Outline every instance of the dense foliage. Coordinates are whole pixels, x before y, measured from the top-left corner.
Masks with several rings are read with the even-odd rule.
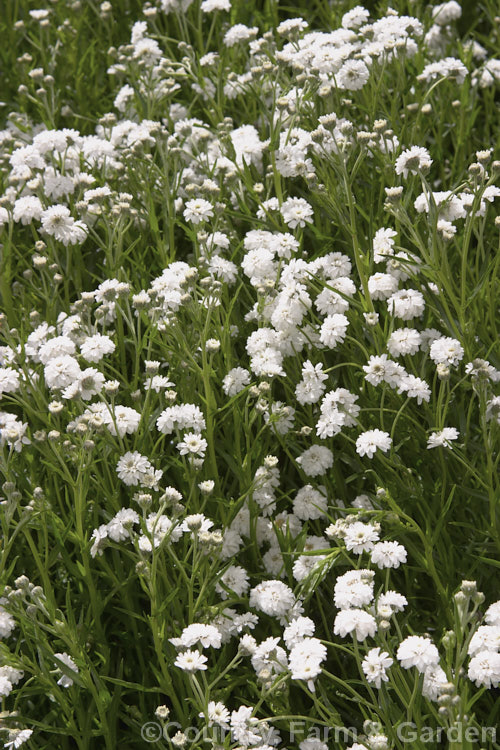
[[[113,1],[53,0],[43,9],[29,0],[5,2],[0,13],[2,96],[0,143],[0,458],[2,475],[0,577],[0,737],[6,748],[131,748],[343,750],[498,748],[500,661],[500,507],[498,445],[500,418],[498,179],[500,52],[496,3],[488,0],[477,14],[455,2],[352,3],[203,0]]]

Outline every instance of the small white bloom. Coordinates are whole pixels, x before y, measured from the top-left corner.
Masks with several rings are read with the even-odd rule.
[[[312,223],[313,210],[309,203],[304,198],[290,197],[281,205],[281,213],[284,221],[290,228],[303,227],[308,223]]]
[[[179,442],[176,446],[180,453],[180,455],[190,455],[192,454],[197,456],[204,457],[208,442],[197,433],[186,433],[183,440]]]
[[[183,213],[185,219],[196,225],[208,220],[214,216],[213,206],[206,200],[201,198],[198,198],[187,201],[185,209]]]
[[[75,663],[69,655],[65,652],[61,653],[55,653],[54,657],[64,664],[68,669],[76,673],[80,672],[79,671]],[[70,688],[73,684],[73,679],[66,674],[62,674],[62,675],[58,681],[57,684],[65,688]]]
[[[484,686],[488,688],[498,687],[500,680],[500,653],[489,651],[481,651],[469,661],[468,676],[470,680],[474,681],[477,687]]]
[[[397,158],[395,166],[396,174],[401,175],[405,178],[407,177],[409,173],[416,174],[420,172],[426,172],[429,170],[432,163],[428,150],[422,147],[414,146],[409,149],[403,151],[401,155]]]
[[[362,669],[368,682],[378,688],[381,688],[382,681],[387,682],[388,680],[387,669],[392,665],[393,660],[386,651],[381,651],[379,647],[377,647],[370,650],[363,660],[362,663]]]
[[[356,441],[356,451],[361,456],[367,455],[367,456],[372,459],[377,449],[386,452],[390,449],[392,442],[389,433],[376,429],[372,430],[366,431],[359,436]]]
[[[174,665],[186,672],[192,673],[198,671],[207,669],[206,664],[208,660],[205,656],[197,651],[191,650],[186,650],[185,652],[179,653],[174,663]]]
[[[306,475],[314,477],[325,474],[333,465],[333,452],[325,446],[317,445],[313,445],[299,456],[296,460]]]
[[[427,444],[427,448],[430,449],[437,447],[451,447],[451,441],[458,439],[459,433],[456,428],[448,427],[438,432],[434,432],[429,436]]]
[[[368,636],[373,637],[377,631],[377,624],[375,618],[371,614],[360,609],[347,609],[339,612],[335,618],[334,627],[334,634],[344,637],[349,634],[354,634],[359,641],[365,640]]]
[[[429,638],[418,636],[409,636],[400,644],[396,655],[403,668],[408,669],[415,666],[419,672],[424,672],[426,668],[438,664],[439,660],[439,653],[436,647]]]
[[[346,527],[344,539],[347,551],[351,551],[355,554],[361,554],[362,552],[372,550],[374,543],[378,541],[379,537],[379,532],[373,525],[355,521]]]
[[[404,546],[394,541],[386,541],[375,544],[371,552],[371,559],[380,569],[389,568],[398,568],[401,563],[406,563],[407,557],[407,553]]]

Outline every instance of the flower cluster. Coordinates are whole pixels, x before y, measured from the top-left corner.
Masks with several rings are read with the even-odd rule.
[[[328,750],[326,739],[291,736],[295,717],[327,727],[356,724],[341,744],[353,750],[391,750],[403,717],[435,726],[476,725],[494,714],[493,692],[500,685],[500,605],[491,570],[498,549],[498,461],[495,451],[500,415],[496,314],[499,172],[492,122],[500,64],[494,16],[460,38],[469,21],[456,0],[429,6],[419,18],[406,14],[402,0],[383,13],[345,2],[297,6],[297,18],[277,2],[262,10],[225,0],[150,0],[130,19],[133,3],[56,3],[34,10],[20,0],[0,23],[15,57],[6,81],[8,106],[0,132],[0,433],[2,549],[0,553],[0,694],[6,703],[0,727],[5,748],[52,742],[61,731],[68,745],[132,746],[151,739],[145,710],[180,729],[168,742],[180,749],[206,742],[230,748]],[[98,39],[81,60],[80,43],[91,28]],[[95,75],[95,102],[80,99],[88,84]],[[461,580],[473,568],[477,581]]]

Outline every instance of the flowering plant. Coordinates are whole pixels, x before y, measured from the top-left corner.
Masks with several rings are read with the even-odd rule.
[[[500,195],[495,131],[500,55],[495,2],[486,0],[480,25],[455,0],[427,6],[401,0],[384,13],[341,2],[295,5],[294,14],[275,0],[253,5],[221,0],[125,0],[97,3],[63,0],[35,9],[19,0],[0,19],[8,63],[0,138],[0,460],[2,472],[0,576],[0,739],[6,748],[124,748],[156,743],[159,748],[293,750],[425,748],[443,730],[453,750],[473,748],[472,732],[496,749],[497,689],[500,683],[500,596],[494,575],[500,550],[498,440],[500,412],[497,304],[499,269],[497,200]]]

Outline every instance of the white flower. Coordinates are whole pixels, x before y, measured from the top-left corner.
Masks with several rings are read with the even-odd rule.
[[[442,688],[448,681],[446,674],[439,664],[435,665],[432,665],[426,668],[424,672],[424,679],[422,689],[422,695],[430,700],[436,701],[442,693]]]
[[[320,341],[326,346],[333,348],[339,343],[343,342],[345,338],[346,332],[349,322],[346,316],[341,313],[334,313],[326,317],[321,326],[320,333]]]
[[[500,601],[497,601],[489,606],[485,614],[485,621],[490,625],[496,625],[500,626]]]
[[[208,442],[197,433],[186,433],[183,440],[179,442],[176,446],[181,455],[193,454],[202,457],[204,457]]]
[[[496,652],[486,651],[482,651],[470,660],[468,671],[468,676],[470,680],[474,681],[477,687],[485,686],[486,688],[497,687],[500,682],[500,654]]]
[[[425,307],[425,302],[422,293],[417,290],[409,289],[404,289],[396,292],[389,297],[387,301],[387,305],[389,313],[403,320],[410,320],[423,314]]]
[[[258,27],[248,27],[243,24],[237,24],[233,26],[226,32],[223,40],[226,47],[231,47],[241,42],[254,38],[258,33]]]
[[[239,551],[243,544],[243,541],[239,533],[235,530],[229,528],[224,531],[223,543],[221,551],[221,556],[224,561],[236,555]]]
[[[369,15],[369,11],[361,6],[356,6],[342,16],[341,24],[344,29],[356,29],[364,25],[368,22]]]
[[[113,541],[118,543],[130,538],[130,531],[133,525],[139,523],[139,516],[135,510],[128,508],[124,508],[119,511],[107,525],[107,536]]]
[[[296,460],[306,475],[314,477],[321,475],[333,466],[333,454],[331,450],[324,446],[317,445],[313,445],[299,456]]]
[[[388,681],[387,670],[392,664],[393,660],[386,651],[381,651],[379,647],[377,647],[370,650],[363,660],[362,663],[362,669],[368,682],[378,688],[381,688],[382,681],[386,682]]]
[[[371,614],[360,609],[347,609],[339,612],[335,618],[334,627],[334,633],[343,637],[349,634],[354,634],[359,641],[365,640],[368,636],[373,637],[377,631],[377,624],[375,618]]]
[[[293,407],[289,406],[278,400],[272,403],[270,412],[268,411],[264,412],[264,419],[267,424],[271,424],[274,431],[281,435],[287,434],[293,426],[295,410]]]
[[[70,385],[75,381],[79,380],[81,376],[81,369],[76,359],[69,355],[62,355],[53,358],[48,362],[44,369],[44,376],[47,386],[51,389],[55,388],[62,389]]]
[[[373,734],[370,734],[368,743],[370,750],[389,750],[389,744],[388,737],[381,733],[377,733]],[[360,746],[360,750],[364,750],[364,746]],[[357,750],[356,746],[352,747]]]
[[[340,88],[348,90],[359,90],[365,85],[369,78],[369,69],[363,60],[358,60],[348,59],[341,67],[336,76],[336,80],[339,87]]]
[[[261,674],[262,670],[266,670],[273,675],[281,673],[286,670],[288,663],[287,655],[284,649],[278,645],[279,641],[279,637],[269,637],[254,648],[251,660],[252,665],[257,675]]]
[[[216,583],[216,590],[220,595],[222,599],[226,599],[228,595],[225,589],[228,589],[234,592],[237,596],[241,596],[247,592],[249,587],[248,579],[248,575],[246,571],[243,567],[233,565],[228,568],[221,577],[221,583]]]
[[[11,393],[17,391],[19,387],[20,377],[19,373],[15,370],[9,367],[4,368],[0,368],[0,396],[4,393]]]
[[[349,301],[344,297],[352,297],[356,290],[354,282],[349,277],[336,277],[332,280],[328,279],[328,286],[323,289],[317,297],[314,304],[320,313],[326,315],[331,315],[344,313],[349,307]],[[340,323],[346,322],[341,318],[335,319]]]
[[[423,672],[429,667],[438,664],[439,660],[439,653],[436,647],[429,638],[418,636],[409,636],[400,644],[396,655],[403,668],[408,669],[415,666],[419,672]]]
[[[0,229],[6,224],[8,223],[10,219],[9,212],[2,206],[0,206]]]
[[[338,434],[341,430],[343,426],[350,427],[356,425],[356,421],[359,414],[360,408],[356,403],[358,397],[349,392],[347,389],[339,388],[326,394],[321,403],[320,411],[321,415],[317,423],[317,435],[322,439]]]
[[[287,585],[277,580],[271,580],[260,583],[250,591],[249,605],[271,616],[283,616],[291,611],[296,602],[293,592]]]
[[[360,554],[365,551],[370,551],[373,547],[374,542],[378,541],[379,537],[379,532],[373,525],[355,521],[346,527],[344,539],[347,550],[351,551],[355,554]]]
[[[125,453],[119,460],[117,466],[117,475],[126,485],[133,486],[140,484],[147,473],[153,471],[153,467],[147,458],[136,451]]]
[[[485,413],[486,421],[490,421],[494,419],[500,424],[500,395],[487,401],[486,406],[486,411]]]
[[[462,8],[456,0],[448,0],[450,1],[434,6],[432,9],[432,18],[435,23],[441,26],[447,26],[451,22],[456,20],[462,16]]]
[[[304,227],[306,223],[312,223],[313,210],[309,203],[304,198],[290,197],[281,205],[281,212],[284,222],[291,228]]]
[[[187,201],[183,215],[186,221],[190,221],[195,225],[212,218],[214,214],[212,205],[206,200],[201,198],[198,198]]]
[[[376,429],[372,430],[366,431],[359,436],[356,441],[356,451],[361,456],[367,455],[367,456],[372,459],[377,449],[386,452],[390,449],[392,442],[389,433]]]
[[[405,606],[408,604],[406,597],[405,597],[397,592],[390,590],[378,596],[377,607],[390,607],[393,612],[403,611]]]
[[[321,672],[321,663],[326,658],[327,652],[326,646],[318,639],[307,637],[292,647],[289,656],[289,665],[292,679],[307,681],[310,690],[314,692],[314,680]]]
[[[407,397],[412,398],[416,398],[419,405],[424,401],[429,402],[431,394],[431,389],[425,381],[413,375],[404,375],[399,384],[398,393],[406,393]]]
[[[80,374],[79,378],[64,389],[61,394],[64,399],[72,399],[78,396],[84,400],[89,400],[93,396],[101,392],[105,381],[104,375],[94,368],[87,368]]]
[[[424,212],[429,213],[430,207],[435,205],[438,210],[438,219],[452,222],[460,218],[466,218],[467,212],[463,200],[449,191],[439,191],[431,193],[431,199],[429,202],[429,196],[425,193],[420,194],[414,201],[414,206],[418,213]]]
[[[231,7],[230,0],[203,0],[200,7],[203,13],[210,13],[214,11],[221,10],[229,11]]]
[[[10,636],[16,625],[15,621],[12,616],[3,609],[3,607],[0,607],[0,638],[6,638]]]
[[[255,638],[249,634],[244,634],[240,639],[239,644],[239,648],[242,653],[246,655],[254,655],[257,645]]]
[[[430,449],[437,447],[451,447],[450,442],[451,441],[458,439],[459,433],[457,429],[452,427],[450,428],[445,428],[438,432],[434,432],[429,436],[427,444],[427,448]]]
[[[244,125],[232,131],[230,135],[231,141],[235,151],[236,157],[236,164],[241,168],[244,163],[251,164],[255,164],[258,168],[262,163],[262,153],[265,147],[265,143],[259,139],[258,130],[252,125]]]
[[[393,238],[397,237],[397,232],[389,228],[380,228],[375,234],[373,241],[374,262],[379,263],[387,260],[387,256],[392,256],[394,253],[394,247],[395,242]]]
[[[422,339],[421,335],[416,329],[406,328],[401,328],[392,333],[387,342],[387,347],[390,354],[394,357],[408,354],[412,355],[418,352]]]
[[[145,552],[151,552],[153,547],[158,548],[163,540],[168,536],[169,540],[175,542],[179,540],[183,532],[182,526],[175,526],[173,521],[163,514],[152,512],[146,520],[146,526],[149,536],[142,535],[139,539],[139,548]]]
[[[252,745],[261,744],[261,736],[256,733],[259,729],[258,725],[258,721],[253,715],[253,707],[242,706],[236,711],[232,711],[230,720],[232,739],[245,747]],[[256,731],[252,731],[252,726]]]
[[[309,737],[299,743],[299,750],[328,750],[328,747],[326,743],[317,738]]]
[[[389,359],[385,353],[381,355],[371,355],[367,364],[362,368],[365,373],[365,380],[375,387],[384,382],[393,388],[399,386],[405,375],[405,370],[397,363]]]
[[[11,688],[13,685],[17,685],[24,676],[24,672],[21,671],[9,666],[5,665],[0,668],[0,677],[1,681],[6,680],[11,683]]]
[[[126,407],[121,405],[115,405],[113,412],[106,409],[102,412],[104,422],[112,435],[122,437],[126,434],[133,434],[138,428],[141,418],[141,414],[130,407]]]
[[[328,375],[322,371],[323,365],[320,363],[314,366],[310,360],[306,360],[302,367],[302,380],[296,385],[295,394],[298,402],[303,405],[307,403],[316,403],[324,392],[325,388],[324,381],[328,379]]]
[[[429,170],[432,163],[428,150],[422,147],[414,146],[406,150],[397,158],[395,165],[395,170],[398,175],[402,174],[405,179],[408,175],[408,173],[417,174],[420,172],[426,172]]]
[[[65,335],[52,338],[41,345],[38,352],[38,357],[42,364],[47,365],[53,358],[65,355],[74,355],[76,351],[76,346],[72,339]]]
[[[21,730],[17,729],[10,729],[8,739],[4,744],[4,748],[12,750],[20,747],[30,738],[33,733],[32,729],[25,729]]]
[[[294,562],[292,570],[294,578],[298,581],[304,580],[316,566],[320,565],[325,558],[325,555],[316,555],[300,554],[298,558]],[[323,536],[307,536],[304,545],[303,550],[305,553],[317,550],[324,550],[326,546]]]
[[[35,196],[26,196],[17,199],[15,202],[13,212],[13,218],[16,223],[20,221],[24,225],[30,224],[33,219],[38,220],[41,218],[43,211],[43,207],[39,199]]]
[[[82,243],[86,238],[88,229],[84,223],[80,221],[76,221],[71,217],[69,209],[65,206],[56,204],[42,212],[41,217],[42,229],[44,233],[54,237],[57,240],[62,242],[65,246]]]
[[[218,255],[213,255],[210,260],[208,266],[208,270],[211,276],[219,278],[224,282],[228,284],[232,284],[237,280],[238,274],[238,268],[234,263]]]
[[[199,433],[206,427],[206,423],[203,414],[197,405],[185,403],[167,408],[161,413],[157,420],[156,424],[159,431],[165,434],[170,434],[176,429],[190,429]]]
[[[386,299],[398,289],[398,281],[392,274],[377,272],[369,277],[368,282],[368,289],[370,296],[373,300],[381,300]]]
[[[162,389],[167,389],[176,385],[173,382],[169,380],[167,376],[158,375],[154,375],[154,376],[145,380],[144,388],[147,390],[153,389],[156,393],[160,393]]]
[[[371,559],[380,569],[389,568],[398,568],[401,563],[406,563],[407,557],[407,552],[403,545],[393,541],[384,541],[376,544],[371,551]]]
[[[208,727],[210,727],[215,724],[225,729],[229,729],[229,723],[230,715],[229,711],[222,702],[209,701],[207,708]],[[204,717],[204,713],[200,713],[199,717]]]
[[[80,351],[82,355],[87,361],[96,363],[102,359],[104,355],[114,352],[116,346],[109,336],[101,334],[95,334],[95,335],[87,337],[80,347]]]
[[[449,337],[442,337],[432,342],[430,349],[430,357],[435,364],[446,364],[452,366],[457,366],[464,356],[464,350],[459,341]]]
[[[322,486],[322,492],[308,484],[301,488],[297,493],[293,502],[293,512],[300,520],[318,519],[325,515],[327,511],[327,505],[326,490]]]
[[[201,531],[202,532],[207,531],[213,527],[213,522],[201,513],[192,514],[185,517],[181,525],[181,529],[186,532],[192,532],[192,534],[196,534]]]
[[[466,67],[459,59],[451,57],[446,57],[425,66],[421,74],[417,76],[417,80],[422,81],[429,82],[436,79],[444,78],[448,78],[460,85],[464,82],[468,72]]]
[[[78,674],[78,668],[75,663],[69,655],[65,652],[61,653],[55,653],[53,657],[61,662],[70,670]],[[68,675],[63,673],[59,680],[58,680],[57,684],[65,688],[70,688],[73,684],[73,679]]]
[[[9,696],[13,688],[13,685],[6,675],[0,673],[0,697],[5,697]]]
[[[256,375],[265,377],[284,376],[285,372],[282,366],[283,358],[282,353],[278,350],[270,347],[264,351],[260,351],[251,357],[250,364],[251,369]]]
[[[500,651],[500,626],[490,625],[483,625],[475,632],[469,644],[468,651],[469,655],[473,656],[482,651]]]
[[[184,671],[191,673],[202,670],[202,671],[207,669],[206,664],[208,660],[205,656],[197,651],[191,650],[187,650],[178,654],[174,664],[176,666]]]
[[[219,630],[212,625],[197,623],[193,623],[185,628],[182,632],[180,639],[182,646],[189,648],[199,642],[203,648],[209,647],[220,648],[221,644],[221,634]]]
[[[346,609],[362,607],[368,605],[372,602],[374,594],[373,595],[374,585],[373,580],[362,580],[360,571],[350,571],[337,579],[334,589],[334,600],[335,606],[341,609]]]
[[[91,541],[94,541],[90,551],[91,556],[93,559],[97,555],[102,556],[103,551],[107,544],[108,532],[108,524],[103,524],[97,528],[93,530],[91,537]]]
[[[303,31],[307,28],[309,24],[305,20],[299,17],[288,19],[280,23],[277,28],[277,31],[280,36],[287,36],[291,34],[296,34]]]
[[[283,638],[289,650],[305,638],[313,635],[315,630],[314,622],[309,617],[300,617],[293,619],[285,629],[283,633]]]

